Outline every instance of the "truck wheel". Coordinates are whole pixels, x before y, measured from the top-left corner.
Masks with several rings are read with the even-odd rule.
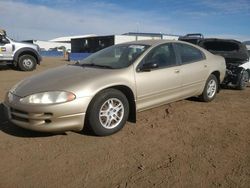
[[[25,71],[31,71],[35,69],[37,64],[37,62],[35,58],[33,56],[29,55],[23,55],[19,58],[18,62],[18,66],[20,70]]]
[[[103,136],[110,135],[118,131],[123,128],[128,118],[129,110],[129,105],[128,101],[126,97],[123,93],[118,90],[114,89],[107,89],[97,94],[97,95],[90,104],[89,109],[87,114],[88,118],[88,124],[92,130],[96,135]]]
[[[202,95],[199,96],[200,100],[204,102],[208,102],[212,101],[215,97],[218,90],[218,81],[215,75],[211,74],[208,78],[206,82],[206,84],[203,91]]]
[[[237,88],[237,89],[242,90],[244,90],[246,87],[249,81],[249,74],[245,69],[240,76],[239,82]]]

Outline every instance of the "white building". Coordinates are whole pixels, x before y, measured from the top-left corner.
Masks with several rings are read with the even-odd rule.
[[[70,43],[56,42],[45,41],[39,40],[28,40],[30,41],[26,41],[24,42],[28,42],[38,45],[40,47],[41,51],[45,51],[56,50],[60,51],[61,50],[64,48],[67,50],[71,50],[71,45]]]
[[[94,53],[100,50],[113,45],[127,42],[143,40],[155,40],[159,39],[178,40],[179,36],[175,35],[171,35],[159,33],[126,33],[122,35],[113,35],[99,36],[83,37],[71,39],[71,52],[69,55],[69,60],[71,61],[75,61],[83,59],[89,55],[89,54]]]
[[[69,36],[61,37],[53,39],[52,39],[48,41],[38,40],[28,40],[24,41],[27,42],[35,44],[39,46],[42,52],[43,51],[50,51],[52,50],[63,51],[63,49],[66,49],[66,51],[71,51],[71,39],[80,38],[78,37],[83,38],[97,36],[93,34],[90,34],[88,35]]]
[[[93,34],[89,34],[87,35],[81,35],[71,36],[59,37],[54,39],[48,40],[51,42],[55,42],[70,43],[71,41],[71,39],[82,38],[93,37],[97,35]]]
[[[86,36],[78,38],[72,38],[71,41],[71,52],[74,53],[93,53],[109,46],[126,42],[136,41],[143,40],[152,40],[163,39],[174,40],[178,40],[179,36],[175,35],[171,35],[158,33],[133,33],[129,32],[131,33],[127,33],[120,35],[114,35],[96,36],[86,37]]]

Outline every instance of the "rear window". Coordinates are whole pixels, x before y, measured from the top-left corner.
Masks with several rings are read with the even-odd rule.
[[[196,48],[192,46],[186,44],[176,43],[174,44],[177,46],[181,59],[181,60],[183,64],[195,62],[205,59],[205,57],[203,53],[203,52]]]

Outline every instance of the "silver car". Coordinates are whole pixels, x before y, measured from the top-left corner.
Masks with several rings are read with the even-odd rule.
[[[70,131],[78,131],[82,130],[84,126],[89,126],[96,135],[109,135],[114,133],[121,129],[125,124],[127,120],[134,122],[136,121],[136,112],[141,111],[172,102],[195,96],[199,97],[203,101],[208,102],[214,99],[219,89],[219,85],[224,79],[226,67],[224,58],[212,54],[204,49],[191,44],[179,41],[153,40],[146,41],[138,41],[111,46],[96,53],[90,56],[81,62],[52,69],[24,80],[15,85],[7,94],[4,104],[7,114],[11,122],[23,128],[39,131],[53,132]]]

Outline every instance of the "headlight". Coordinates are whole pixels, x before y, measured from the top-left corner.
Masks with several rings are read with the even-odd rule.
[[[77,97],[72,93],[71,92],[57,91],[53,91],[51,92],[46,92],[34,94],[28,96],[20,99],[21,104],[22,103],[29,104],[54,104],[68,102],[73,100]]]
[[[11,102],[14,100],[14,95],[10,92],[8,92],[7,97],[8,101]]]

